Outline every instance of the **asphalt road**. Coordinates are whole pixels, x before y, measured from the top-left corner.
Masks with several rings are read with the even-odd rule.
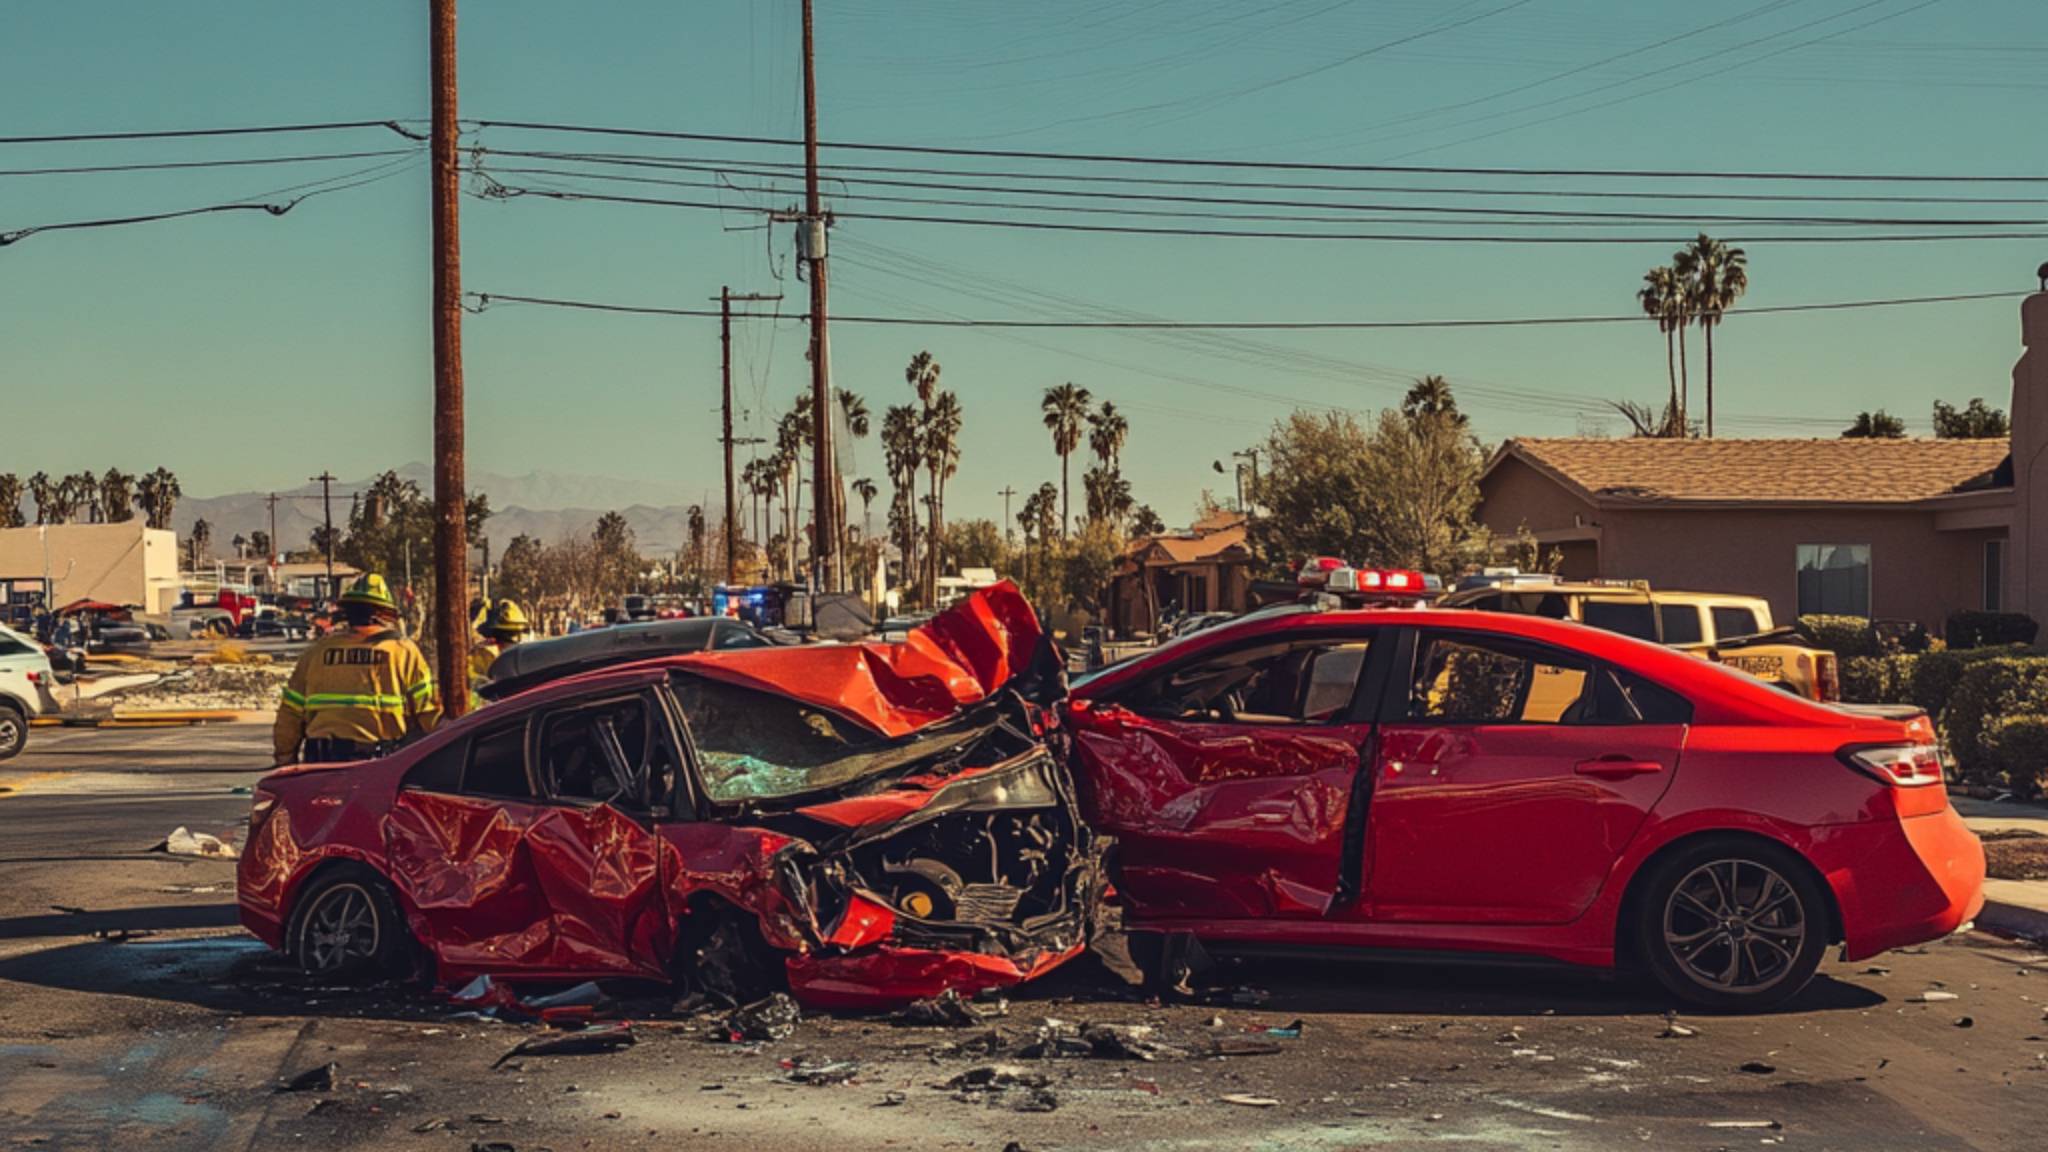
[[[703,1020],[643,1018],[635,1047],[607,1054],[499,1059],[530,1033],[526,1026],[465,1020],[432,998],[308,988],[234,928],[231,864],[148,852],[176,825],[233,837],[266,757],[266,730],[233,728],[38,732],[29,752],[0,771],[0,1147],[199,1149],[465,1149],[499,1140],[517,1148],[900,1148],[1059,1149],[1641,1148],[2036,1149],[2048,1124],[2048,954],[1980,935],[1851,966],[1833,964],[1793,1009],[1764,1017],[1680,1018],[1697,1036],[1667,1038],[1663,1002],[1639,988],[1571,974],[1292,964],[1244,969],[1238,979],[1269,994],[1261,1005],[1147,1005],[1123,981],[1116,941],[1013,1001],[1004,1020],[1015,1072],[1046,1087],[963,1093],[940,1084],[1005,1058],[944,1049],[981,1031],[907,1028],[874,1018],[807,1019],[791,1039],[754,1047],[713,1042]],[[1193,1054],[1300,1020],[1299,1038],[1273,1038],[1278,1055],[1136,1061],[1013,1059],[1043,1018],[1153,1026],[1152,1038]],[[858,1060],[853,1080],[819,1087],[789,1082],[785,1062]],[[340,1066],[340,1086],[326,1092],[274,1092],[277,1080],[332,1061]],[[1953,992],[1953,1002],[1908,1002],[1926,990]]]

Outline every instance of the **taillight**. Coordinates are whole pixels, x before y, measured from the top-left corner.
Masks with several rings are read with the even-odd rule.
[[[29,684],[34,685],[39,685],[42,681],[42,673],[32,670],[26,673],[26,679]]]
[[[1816,699],[1824,703],[1832,703],[1841,701],[1841,694],[1837,660],[1833,653],[1821,653],[1815,657],[1815,677]]]
[[[1921,787],[1940,784],[1944,777],[1944,769],[1938,745],[1925,743],[1852,747],[1843,749],[1840,756],[1849,766],[1888,785],[1896,787]]]

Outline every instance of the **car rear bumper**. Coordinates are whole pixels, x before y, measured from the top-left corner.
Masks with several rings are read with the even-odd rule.
[[[1085,942],[1063,949],[1018,957],[888,946],[849,955],[822,957],[810,953],[788,957],[786,968],[791,994],[808,1007],[834,1009],[873,1009],[897,1007],[911,1000],[933,998],[950,989],[964,997],[1021,984],[1053,970],[1086,949]]]
[[[1815,845],[1814,857],[1833,889],[1842,918],[1843,958],[1851,962],[1891,949],[1930,941],[1950,934],[1974,918],[1982,908],[1985,859],[1981,843],[1951,806],[1940,812],[1885,822],[1833,826]]]

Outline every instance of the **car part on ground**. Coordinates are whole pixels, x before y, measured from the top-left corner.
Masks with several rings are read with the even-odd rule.
[[[1079,952],[1087,942],[1099,866],[1065,767],[1045,743],[1053,705],[1065,689],[1056,654],[1023,597],[1007,584],[981,593],[918,628],[903,644],[705,651],[569,675],[481,711],[381,760],[343,766],[299,765],[273,773],[256,786],[238,890],[244,924],[309,967],[362,960],[386,971],[406,940],[444,986],[487,973],[499,979],[667,978],[742,1003],[781,983],[811,1005],[881,1005],[1007,986],[1045,973]],[[382,893],[399,914],[376,914]]]

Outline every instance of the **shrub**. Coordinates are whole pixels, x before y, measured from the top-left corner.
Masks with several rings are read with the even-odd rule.
[[[1906,697],[1899,679],[1899,671],[1892,658],[1876,656],[1852,656],[1839,660],[1838,671],[1842,700],[1848,703],[1864,704],[1897,703]]]
[[[2015,646],[1960,650],[1935,648],[1911,659],[1911,669],[1903,686],[1906,700],[1918,706],[1937,719],[1942,717],[1963,674],[1972,665],[1983,661],[2025,655],[2025,649]]]
[[[2030,645],[2035,641],[2039,626],[2032,618],[2022,613],[1961,610],[1950,615],[1946,621],[1945,635],[1949,648],[1957,649],[2016,644]]]
[[[1798,627],[1816,646],[1833,652],[1841,659],[1877,657],[1883,653],[1876,630],[1869,619],[1855,616],[1820,615],[1803,615],[1798,618]]]
[[[2025,712],[1993,718],[1984,727],[1981,737],[1987,769],[2002,775],[2006,785],[2017,796],[2030,799],[2040,796],[2044,775],[2048,775],[2048,716],[2038,712]]]
[[[1964,779],[1976,783],[1994,783],[2004,771],[1984,737],[1991,724],[2024,714],[2048,714],[2048,657],[2007,656],[1969,662],[1955,686],[1941,719],[1951,751],[1960,764]]]
[[[1928,651],[1936,641],[1929,633],[1926,627],[1917,621],[1905,620],[1882,620],[1873,622],[1872,629],[1881,648],[1888,652],[1895,651],[1916,654]]]

